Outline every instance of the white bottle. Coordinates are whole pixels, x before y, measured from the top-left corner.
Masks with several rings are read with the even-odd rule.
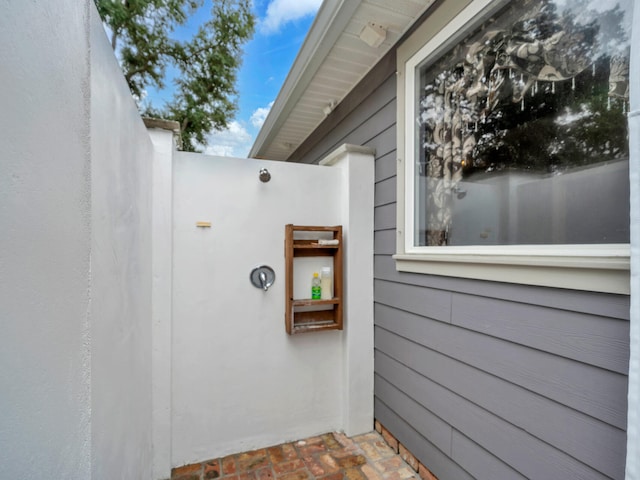
[[[331,268],[329,267],[323,267],[321,271],[321,299],[326,300],[333,298],[333,282]]]

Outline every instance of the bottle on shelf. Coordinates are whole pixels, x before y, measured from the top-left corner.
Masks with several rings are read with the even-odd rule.
[[[331,267],[323,267],[321,271],[321,278],[320,282],[321,288],[321,299],[325,300],[329,300],[333,298],[332,276]]]
[[[314,272],[312,280],[311,293],[311,299],[313,300],[317,300],[321,299],[321,281],[317,272]]]

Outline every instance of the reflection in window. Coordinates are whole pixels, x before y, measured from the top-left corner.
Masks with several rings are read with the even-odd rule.
[[[629,242],[628,136],[626,117],[629,95],[629,37],[632,0],[609,2],[586,0],[519,0],[513,2],[435,61],[417,67],[420,80],[415,178],[415,244],[420,245],[599,244]],[[604,9],[600,6],[612,3],[616,6]]]

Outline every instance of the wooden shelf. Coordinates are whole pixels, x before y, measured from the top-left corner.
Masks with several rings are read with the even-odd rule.
[[[343,264],[342,226],[299,226],[288,224],[285,228],[285,273],[286,293],[285,326],[288,334],[327,330],[343,330]],[[333,298],[324,300],[314,300],[307,298],[295,299],[293,290],[295,270],[294,259],[298,257],[333,257]],[[321,245],[317,242],[319,238],[327,239],[330,235],[330,240],[337,240],[337,245]],[[304,238],[296,238],[296,232],[303,232]]]
[[[339,245],[320,245],[316,243],[306,243],[313,241],[300,240],[299,243],[294,243],[293,247],[294,253],[292,254],[296,257],[307,257],[322,256],[333,255],[339,249]]]
[[[337,249],[340,245],[326,245],[320,244],[314,240],[295,240],[293,247],[295,249]]]
[[[303,299],[292,299],[291,301],[293,306],[312,306],[331,305],[335,305],[340,303],[340,299],[335,297],[332,299],[323,300]]]

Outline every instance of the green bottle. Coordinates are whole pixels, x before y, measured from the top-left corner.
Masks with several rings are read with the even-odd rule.
[[[311,291],[311,299],[313,300],[317,300],[321,299],[321,281],[317,272],[316,271],[313,275]]]

